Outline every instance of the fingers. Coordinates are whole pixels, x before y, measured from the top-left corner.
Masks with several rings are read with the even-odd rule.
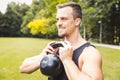
[[[59,50],[60,54],[62,52],[71,50],[72,48],[71,44],[67,41],[63,42],[61,42],[63,46],[64,47],[60,47]]]
[[[54,53],[55,49],[54,51],[54,48],[51,47],[51,44],[55,43],[55,41],[51,41],[53,42],[48,43],[46,47],[44,48],[43,52],[47,53],[45,54],[50,53]]]
[[[50,45],[55,43],[57,42],[53,41],[49,43],[48,43],[46,47],[47,48],[44,48],[43,52],[46,54],[51,53],[52,53],[52,54],[57,52],[58,50],[58,48],[54,48]],[[60,47],[60,52],[61,50],[64,51],[65,49],[68,50],[72,48],[70,43],[68,41],[62,42],[64,41],[59,42],[64,46],[62,47]]]
[[[66,42],[61,42],[63,46],[64,47],[60,47],[59,50],[59,56],[62,62],[66,60],[71,59],[72,60],[73,53],[73,49],[71,45],[68,41],[64,41]]]
[[[71,44],[67,41],[62,42],[61,40],[61,42],[64,48],[71,48],[72,47]]]

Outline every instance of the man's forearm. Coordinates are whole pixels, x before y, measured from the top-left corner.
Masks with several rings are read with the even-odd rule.
[[[28,73],[28,74],[33,72],[37,70],[38,69],[39,69],[41,59],[43,58],[43,55],[37,55],[39,56],[35,56],[30,58],[25,59],[20,67],[20,72],[23,73]]]
[[[64,67],[69,80],[92,80],[90,76],[82,72],[75,64],[72,60],[67,60],[63,62]]]

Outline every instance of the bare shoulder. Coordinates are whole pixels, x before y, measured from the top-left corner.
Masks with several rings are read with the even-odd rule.
[[[89,59],[101,61],[102,59],[102,57],[100,51],[96,48],[92,46],[88,46],[90,47],[86,47],[83,52],[83,56],[85,60],[87,59],[88,60]]]
[[[90,75],[88,76],[90,76],[95,80],[103,80],[102,66],[102,58],[101,54],[95,47],[91,46],[87,47],[83,50],[82,56],[82,60],[83,64],[81,67],[82,67],[82,71],[88,74]]]

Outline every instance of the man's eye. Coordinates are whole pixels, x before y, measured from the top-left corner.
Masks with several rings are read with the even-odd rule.
[[[59,19],[56,19],[57,22]]]
[[[65,18],[61,18],[61,20],[65,20]]]
[[[67,20],[67,18],[63,18],[65,17],[61,18],[61,20]]]

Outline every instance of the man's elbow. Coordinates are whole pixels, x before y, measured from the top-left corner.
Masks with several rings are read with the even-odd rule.
[[[31,73],[33,72],[31,71],[25,68],[27,67],[23,66],[20,66],[20,73],[32,74]]]

